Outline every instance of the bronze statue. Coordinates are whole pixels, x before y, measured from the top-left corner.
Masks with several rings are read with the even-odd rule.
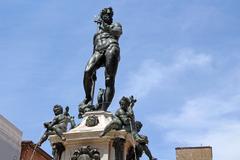
[[[114,129],[115,130],[125,129],[127,132],[131,132],[132,128],[132,122],[134,119],[134,113],[132,107],[133,109],[134,104],[136,101],[132,96],[129,98],[123,96],[119,102],[120,106],[120,108],[116,111],[114,119],[106,126],[104,130],[99,136],[101,137],[103,136],[110,131]]]
[[[85,94],[85,98],[79,105],[79,113],[78,117],[81,119],[86,112],[99,110],[106,111],[112,102],[115,92],[115,78],[117,71],[120,58],[120,49],[118,41],[122,33],[122,27],[120,23],[113,23],[113,9],[110,7],[102,9],[98,18],[93,22],[96,22],[98,26],[98,30],[93,37],[93,52],[86,66],[84,73],[83,82]],[[119,130],[123,129],[127,132],[131,134],[132,142],[136,142],[128,151],[126,160],[139,160],[143,153],[143,152],[148,156],[150,160],[156,160],[152,155],[147,145],[148,144],[148,140],[147,136],[141,135],[139,133],[142,127],[142,123],[138,121],[135,121],[135,116],[133,111],[133,107],[136,101],[133,96],[127,97],[123,96],[119,102],[120,108],[117,110],[113,119],[104,129],[99,135],[101,137],[105,135],[112,130]],[[52,121],[43,123],[46,130],[37,145],[40,146],[47,140],[50,135],[57,135],[62,140],[51,144],[53,157],[54,160],[60,160],[63,152],[66,150],[63,141],[67,141],[63,133],[67,131],[68,123],[70,123],[73,129],[76,125],[73,118],[69,113],[69,107],[66,107],[64,112],[62,105],[56,105],[52,108],[55,115]],[[70,159],[73,160],[101,160],[101,154],[97,149],[90,146],[82,146],[79,149],[75,150]],[[116,160],[120,160],[125,159],[125,145],[126,139],[122,137],[117,137],[114,135],[112,146],[114,147]],[[101,67],[105,67],[105,89],[100,88],[97,97],[97,104],[93,106],[95,87],[95,83],[97,79],[96,72]],[[88,127],[93,127],[104,122],[97,117],[99,116],[91,115],[87,117],[85,124]]]
[[[117,71],[118,65],[120,58],[120,50],[119,46],[118,41],[122,33],[122,27],[120,23],[113,23],[113,11],[111,7],[105,8],[100,12],[99,18],[95,21],[98,25],[98,30],[93,39],[93,53],[85,68],[84,77],[83,81],[85,93],[85,98],[79,106],[88,105],[93,105],[93,98],[96,78],[96,71],[101,67],[105,67],[105,86],[104,99],[101,106],[100,110],[106,111],[111,103],[114,96],[115,90],[115,76]]]
[[[96,109],[96,110],[100,110],[101,109],[104,102],[105,89],[99,88],[99,90],[97,98],[97,104],[95,105]]]
[[[53,120],[49,122],[45,122],[44,125],[44,126],[46,129],[45,133],[44,134],[41,138],[39,142],[38,143],[39,146],[46,141],[50,134],[51,135],[56,135],[60,137],[62,141],[65,141],[66,139],[63,135],[63,133],[67,131],[67,127],[68,123],[71,123],[71,128],[74,128],[75,126],[74,117],[70,116],[68,112],[69,112],[69,107],[67,107],[65,108],[65,112],[63,112],[63,107],[60,105],[56,105],[53,107],[53,111],[55,115],[55,116]]]
[[[152,156],[151,152],[148,147],[147,145],[148,143],[148,137],[144,135],[140,135],[139,133],[143,125],[142,124],[140,121],[136,121],[135,124],[135,130],[133,131],[133,135],[134,139],[136,142],[137,143],[135,147],[131,147],[128,152],[127,156],[127,160],[139,160],[142,156],[143,152],[148,156],[149,160],[158,160]],[[134,150],[135,148],[135,152]],[[135,157],[136,155],[136,159]]]

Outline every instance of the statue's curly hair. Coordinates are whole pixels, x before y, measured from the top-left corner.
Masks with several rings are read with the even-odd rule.
[[[136,127],[141,128],[142,128],[143,124],[139,121],[135,121],[135,123]]]
[[[57,104],[55,105],[54,105],[53,109],[60,109],[61,113],[63,113],[63,107],[61,105]]]
[[[113,16],[114,13],[112,7],[110,7],[106,8],[102,9],[102,10],[100,14],[101,16],[105,14],[110,14],[108,15]]]
[[[120,105],[125,104],[127,106],[129,106],[131,102],[130,103],[130,99],[124,96],[123,96],[119,102]]]

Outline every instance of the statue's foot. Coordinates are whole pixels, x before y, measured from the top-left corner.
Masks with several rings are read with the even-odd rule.
[[[85,98],[79,105],[79,106],[83,105],[87,105],[91,100],[92,99]]]
[[[66,141],[66,137],[62,137],[62,139],[61,137],[62,141]]]
[[[108,107],[108,106],[105,105],[107,104],[103,104],[99,110],[103,111],[107,111]]]
[[[95,110],[100,110],[101,109],[101,105],[100,104],[96,104],[95,106]]]
[[[39,143],[35,144],[39,147],[41,146],[41,142],[37,142]]]
[[[105,132],[101,132],[99,135],[99,137],[103,137],[105,134]]]
[[[85,98],[79,105],[79,113],[78,118],[81,119],[86,112],[94,110],[94,106],[92,104],[91,106],[91,101],[89,99]]]

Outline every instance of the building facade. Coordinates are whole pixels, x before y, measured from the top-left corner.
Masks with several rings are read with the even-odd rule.
[[[176,150],[176,160],[212,160],[212,147],[208,146],[202,146],[200,147],[177,147]]]
[[[22,132],[17,128],[10,122],[0,114],[0,157],[1,155],[0,159],[3,160],[19,160],[20,156],[21,148]]]
[[[32,141],[22,141],[22,147],[20,160],[31,160],[32,157],[32,160],[52,160],[52,157],[47,153],[39,147],[38,146],[37,148],[35,143],[34,145]],[[36,149],[34,148],[36,147]],[[34,150],[35,149],[35,152]]]

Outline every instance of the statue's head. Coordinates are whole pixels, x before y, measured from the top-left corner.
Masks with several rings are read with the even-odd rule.
[[[106,23],[110,25],[113,21],[113,17],[112,19],[113,15],[113,9],[110,7],[102,9],[102,11],[100,13],[100,18]]]
[[[63,107],[60,105],[56,105],[53,107],[53,111],[55,115],[58,115],[63,113]]]
[[[119,102],[119,103],[121,107],[121,108],[126,109],[128,106],[129,108],[130,103],[130,99],[124,96],[123,96]]]
[[[137,132],[141,132],[140,131],[143,125],[142,124],[140,121],[136,121],[135,124],[135,125]]]

